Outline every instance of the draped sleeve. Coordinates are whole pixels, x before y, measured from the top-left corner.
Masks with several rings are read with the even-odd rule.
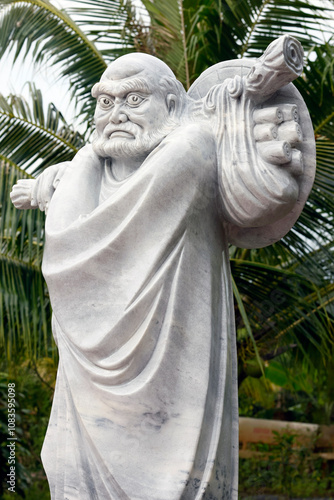
[[[252,118],[253,108],[252,101],[244,94],[233,96],[229,89],[229,80],[222,84],[214,86],[207,95],[205,105],[207,109],[211,109],[215,116],[212,121],[217,141],[218,182],[219,202],[222,215],[227,222],[240,227],[260,227],[277,221],[289,213],[298,199],[299,187],[289,168],[284,164],[271,164],[263,159],[259,153],[253,131],[254,127]]]
[[[285,236],[298,219],[311,190],[315,174],[316,161],[314,133],[310,116],[303,98],[292,83],[285,84],[277,89],[277,81],[263,93],[260,83],[256,92],[251,92],[247,80],[256,64],[256,60],[240,59],[220,63],[208,68],[193,84],[187,93],[210,121],[216,139],[218,171],[217,181],[220,216],[224,223],[230,243],[243,248],[258,248],[273,244]],[[284,111],[283,121],[270,123],[275,107]],[[262,131],[268,128],[275,131],[273,136],[262,137]],[[259,114],[264,121],[268,122],[257,127]],[[294,133],[289,134],[293,129],[298,132],[297,142]]]

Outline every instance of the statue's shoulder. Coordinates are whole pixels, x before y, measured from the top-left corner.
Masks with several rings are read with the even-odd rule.
[[[216,143],[214,134],[210,125],[207,121],[203,120],[204,121],[193,121],[181,124],[168,135],[168,140],[178,145],[183,149],[180,150],[187,154],[191,152],[196,155],[199,151],[214,151],[216,147]]]

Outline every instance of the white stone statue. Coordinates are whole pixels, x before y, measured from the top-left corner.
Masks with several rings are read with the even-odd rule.
[[[47,211],[43,268],[53,308],[53,330],[60,358],[54,401],[42,456],[53,500],[237,500],[238,422],[236,349],[232,291],[228,254],[228,243],[250,248],[268,245],[282,237],[296,221],[312,185],[315,161],[313,131],[305,104],[290,81],[302,71],[302,51],[297,41],[288,36],[273,43],[259,61],[241,60],[218,64],[202,74],[187,94],[167,65],[152,56],[136,53],[119,58],[111,64],[91,91],[97,102],[95,117],[96,131],[92,145],[85,146],[72,161],[50,167],[36,180],[22,180],[13,188],[12,201],[18,209],[37,208]]]

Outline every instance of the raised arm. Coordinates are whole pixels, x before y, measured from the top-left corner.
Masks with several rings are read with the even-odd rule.
[[[315,167],[315,151],[314,136],[309,115],[302,97],[290,82],[299,75],[302,69],[302,50],[299,42],[291,37],[282,37],[269,46],[264,55],[258,60],[238,60],[221,63],[204,72],[190,90],[191,97],[203,97],[204,111],[210,119],[217,141],[218,179],[221,211],[229,228],[230,242],[239,246],[252,248],[268,245],[278,240],[287,233],[298,217],[307,198],[313,182]]]
[[[224,217],[230,223],[244,227],[259,227],[277,221],[289,213],[298,199],[299,191],[298,177],[302,170],[301,151],[297,149],[302,140],[302,133],[299,125],[292,116],[297,117],[296,106],[291,105],[255,107],[251,99],[244,94],[237,99],[230,98],[228,89],[222,84],[213,89],[211,97],[219,108],[214,125],[218,146],[217,145],[218,172],[220,199]]]

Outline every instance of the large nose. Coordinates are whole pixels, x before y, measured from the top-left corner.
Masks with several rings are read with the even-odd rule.
[[[115,124],[123,123],[127,121],[128,120],[128,116],[123,108],[122,104],[120,104],[116,103],[112,109],[109,117],[109,121]]]

